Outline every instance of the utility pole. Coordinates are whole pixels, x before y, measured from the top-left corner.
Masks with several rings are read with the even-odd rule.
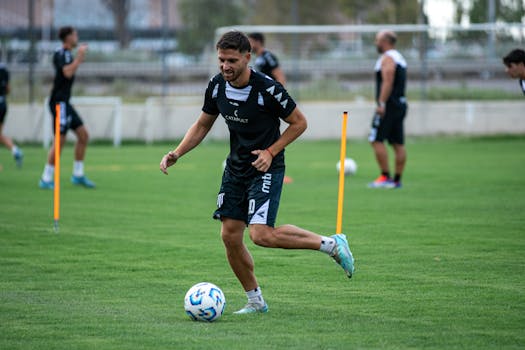
[[[491,28],[490,32],[489,30],[488,41],[487,50],[488,58],[491,59],[495,57],[495,28]],[[496,16],[496,7],[495,0],[488,0],[488,4],[487,15],[488,23],[492,24],[494,27]]]
[[[420,33],[420,45],[419,51],[420,65],[420,79],[421,83],[420,90],[420,96],[422,101],[425,101],[427,97],[427,80],[428,72],[427,55],[428,37],[427,39],[428,34],[426,30],[421,32]],[[420,0],[420,5],[419,9],[418,22],[419,24],[426,25],[426,19],[424,11],[425,0]]]
[[[28,36],[30,45],[29,48],[29,53],[28,57],[29,61],[28,79],[29,85],[29,103],[32,104],[34,103],[34,66],[36,58],[35,51],[34,23],[34,0],[28,0],[28,20],[29,18]]]
[[[168,0],[162,0],[162,96],[163,98],[167,95],[168,91],[168,84],[169,82],[167,61],[168,41],[169,12],[168,4]]]

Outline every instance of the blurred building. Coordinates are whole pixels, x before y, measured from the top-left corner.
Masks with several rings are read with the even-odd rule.
[[[32,0],[34,4],[34,25],[38,28],[46,27],[57,28],[64,25],[73,25],[78,28],[89,28],[112,29],[114,25],[113,15],[104,2],[109,0]],[[129,0],[130,4],[128,23],[130,29],[154,29],[162,27],[162,2],[166,1],[168,8],[168,27],[177,28],[181,26],[181,21],[177,9],[179,0]],[[29,24],[29,1],[0,0],[0,30],[7,32],[18,29],[27,28]]]

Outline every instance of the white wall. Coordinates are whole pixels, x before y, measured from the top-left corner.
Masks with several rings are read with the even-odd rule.
[[[424,103],[414,102],[410,104],[405,126],[407,135],[452,135],[525,134],[525,98],[523,101],[471,102],[430,102]],[[141,140],[149,141],[180,139],[200,114],[201,99],[184,99],[170,98],[163,106],[159,99],[152,99],[144,104],[122,104],[122,140]],[[349,113],[348,137],[366,139],[372,116],[373,104],[368,102],[307,102],[299,105],[308,118],[309,128],[301,138],[306,139],[322,139],[339,138],[341,127],[341,115],[346,109]],[[39,142],[43,140],[44,123],[52,124],[49,115],[44,112],[44,104],[31,106],[27,105],[10,104],[4,128],[4,134],[12,137],[19,142]],[[79,104],[75,107],[81,115],[90,133],[92,139],[113,139],[113,109],[112,105],[92,106]],[[208,137],[218,139],[226,139],[228,135],[224,122],[219,119]]]

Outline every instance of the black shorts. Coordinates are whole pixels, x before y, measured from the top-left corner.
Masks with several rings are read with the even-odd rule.
[[[404,120],[406,115],[407,107],[393,107],[387,108],[385,115],[382,117],[376,114],[374,115],[368,140],[371,142],[383,142],[387,139],[390,144],[404,144]]]
[[[5,120],[5,117],[7,113],[7,103],[5,102],[5,98],[2,102],[1,99],[3,97],[0,97],[0,124],[3,124]]]
[[[62,135],[66,134],[68,130],[75,130],[79,127],[83,125],[83,122],[76,110],[67,102],[56,102],[50,101],[49,106],[51,113],[52,117],[52,129],[54,134],[55,132],[56,104],[60,104],[60,114],[61,112],[60,121],[60,132]]]
[[[249,178],[244,178],[233,175],[227,166],[223,174],[222,182],[217,201],[217,209],[212,217],[215,219],[220,219],[224,217],[244,221],[247,225],[252,224],[262,224],[274,227],[280,201],[284,176],[284,169],[263,173],[258,172],[257,175]]]

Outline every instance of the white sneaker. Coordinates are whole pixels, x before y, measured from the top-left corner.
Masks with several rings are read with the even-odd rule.
[[[239,310],[233,313],[236,314],[241,314],[260,313],[264,313],[268,312],[268,306],[266,303],[262,304],[254,303],[247,303],[246,306]]]

